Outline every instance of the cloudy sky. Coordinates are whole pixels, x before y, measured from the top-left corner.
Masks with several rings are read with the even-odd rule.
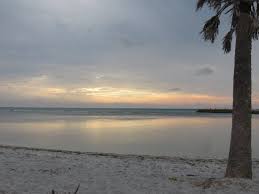
[[[225,56],[221,48],[222,34],[214,45],[203,42],[199,34],[202,24],[209,15],[209,11],[195,12],[195,0],[36,0],[0,0],[0,7],[0,106],[40,106],[95,107],[166,107],[170,108],[189,107],[227,107],[231,105],[233,64],[233,53]],[[257,51],[257,43],[254,43],[253,60],[253,79],[254,105],[259,107],[259,81],[257,77],[259,69],[256,63],[259,58]],[[222,29],[224,30],[228,23],[224,21]]]

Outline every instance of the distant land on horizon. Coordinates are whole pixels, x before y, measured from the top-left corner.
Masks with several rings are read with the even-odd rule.
[[[232,113],[232,109],[197,109],[197,112],[200,113]],[[253,111],[252,109],[252,114],[259,114],[259,109],[254,109]]]

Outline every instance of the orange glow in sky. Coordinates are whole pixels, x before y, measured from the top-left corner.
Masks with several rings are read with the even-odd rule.
[[[181,91],[176,92],[154,91],[146,89],[122,88],[108,86],[102,87],[80,87],[74,88],[55,86],[49,85],[46,78],[42,77],[41,78],[33,79],[25,83],[17,84],[12,84],[4,85],[0,86],[0,90],[5,93],[9,93],[12,95],[19,96],[25,98],[43,98],[50,101],[54,99],[64,101],[64,103],[69,102],[91,103],[100,104],[127,104],[139,106],[143,105],[166,106],[174,106],[183,105],[190,106],[200,104],[220,105],[231,104],[231,98],[223,96],[212,96],[205,94],[198,94],[181,92]]]

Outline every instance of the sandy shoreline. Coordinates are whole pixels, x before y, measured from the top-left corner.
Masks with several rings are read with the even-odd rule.
[[[5,193],[50,193],[52,189],[61,193],[74,191],[79,183],[80,184],[79,193],[258,193],[259,189],[259,161],[254,159],[254,178],[252,181],[239,179],[235,180],[223,179],[226,164],[226,160],[222,159],[211,159],[172,157],[164,157],[133,155],[110,154],[94,153],[87,153],[70,151],[54,150],[32,148],[8,146],[0,145],[0,194]]]

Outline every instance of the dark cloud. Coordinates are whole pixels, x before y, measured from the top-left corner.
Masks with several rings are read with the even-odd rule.
[[[120,38],[121,44],[126,48],[134,47],[139,46],[143,46],[146,44],[142,41],[134,40],[132,40],[128,38]]]
[[[208,67],[210,66],[206,67],[201,67],[194,73],[198,76],[205,76],[209,75],[214,74],[215,71],[213,67]]]
[[[172,88],[168,90],[170,91],[168,92],[179,92],[183,90],[180,88]]]

